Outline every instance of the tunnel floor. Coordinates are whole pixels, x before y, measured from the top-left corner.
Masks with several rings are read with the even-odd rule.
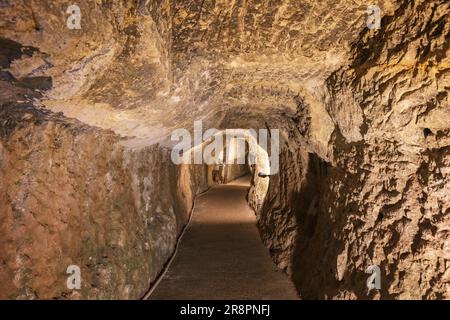
[[[246,202],[246,196],[249,186],[250,177],[244,177],[226,185],[216,186],[197,198],[191,221],[182,237],[174,259],[159,283],[149,298],[150,300],[184,299],[298,299],[294,286],[288,279],[286,275],[277,269],[271,260],[267,249],[261,242],[256,223],[255,214]]]

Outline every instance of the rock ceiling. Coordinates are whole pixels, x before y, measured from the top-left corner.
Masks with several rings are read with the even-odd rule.
[[[11,70],[28,70],[28,74],[21,74],[16,76],[52,76],[53,87],[46,95],[45,106],[93,125],[112,129],[121,135],[148,138],[164,137],[175,126],[190,127],[194,119],[208,119],[211,125],[219,126],[231,112],[242,116],[236,125],[245,126],[251,115],[258,115],[267,119],[295,113],[299,96],[313,106],[313,121],[331,125],[324,110],[322,99],[325,81],[330,74],[348,61],[352,41],[366,29],[367,5],[365,1],[313,1],[276,0],[160,1],[140,1],[136,4],[105,1],[90,1],[80,2],[82,30],[70,30],[64,25],[68,16],[65,12],[68,3],[48,1],[14,2],[1,11],[1,36],[38,49],[35,53],[14,62]],[[380,5],[383,15],[389,15],[397,6],[389,1],[383,1]]]

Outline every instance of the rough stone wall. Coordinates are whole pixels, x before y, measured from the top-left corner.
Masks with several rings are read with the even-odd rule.
[[[136,281],[137,272],[150,281],[158,271],[186,217],[195,193],[202,189],[206,169],[182,166],[176,169],[164,163],[168,152],[156,145],[176,127],[191,128],[193,120],[204,119],[204,128],[281,128],[283,143],[280,174],[270,178],[269,192],[264,202],[257,196],[267,189],[267,180],[255,178],[248,199],[257,211],[262,236],[278,265],[289,272],[303,298],[430,298],[449,297],[448,217],[449,163],[449,4],[442,0],[379,0],[384,18],[379,32],[365,30],[367,1],[225,0],[209,2],[180,0],[134,1],[78,1],[82,15],[82,30],[66,29],[68,1],[36,1],[5,1],[0,12],[0,69],[2,189],[1,229],[7,258],[0,261],[5,272],[0,275],[10,297],[65,297],[64,281],[64,269],[69,261],[61,247],[83,260],[87,281],[80,297],[138,297],[147,285]],[[63,217],[81,216],[69,234],[85,233],[89,247],[62,235],[66,227],[54,211],[67,202]],[[367,294],[365,267],[379,263],[383,273],[383,290]],[[125,233],[123,248],[113,257],[104,243],[116,245],[108,233]],[[38,111],[29,104],[41,105],[84,122],[85,126],[57,114]],[[147,214],[156,220],[152,233],[144,234]],[[92,263],[84,261],[94,252],[106,250],[106,259],[97,255]],[[102,223],[114,211],[115,228]],[[66,161],[44,167],[54,155]],[[153,260],[140,265],[147,251]],[[116,180],[111,188],[106,168]],[[30,253],[32,240],[39,253]],[[107,200],[102,203],[93,188]],[[55,265],[45,266],[55,256]],[[29,215],[20,214],[22,206]]]
[[[0,11],[0,227],[0,298],[39,299],[136,299],[142,296],[172,253],[177,236],[187,221],[195,195],[207,187],[206,166],[173,166],[170,157],[170,151],[156,142],[156,137],[163,137],[168,134],[158,126],[151,126],[143,120],[142,107],[148,112],[152,104],[167,110],[164,94],[170,89],[171,7],[169,0],[155,1],[80,1],[81,29],[70,30],[66,25],[70,1],[5,1]],[[68,290],[66,268],[71,264],[81,267],[82,291]],[[42,109],[43,104],[52,111]]]
[[[289,272],[303,298],[406,298],[421,299],[450,298],[449,216],[450,164],[449,45],[449,4],[445,1],[404,1],[392,16],[383,17],[381,31],[375,32],[366,30],[354,44],[352,61],[328,78],[326,85],[327,96],[322,101],[336,126],[331,138],[328,154],[315,154],[305,141],[299,141],[300,148],[285,149],[282,154],[282,169],[279,176],[271,178],[269,191],[259,222],[263,238],[278,265]],[[380,265],[382,273],[382,289],[367,292],[365,270],[369,265]]]
[[[156,145],[142,148],[130,148],[127,141],[110,132],[87,126],[77,121],[23,104],[14,106],[2,105],[0,112],[1,131],[0,143],[0,241],[1,262],[0,267],[0,299],[136,299],[142,297],[173,251],[178,233],[187,221],[195,195],[206,188],[206,168],[202,166],[178,167],[171,164],[169,151]],[[68,290],[66,286],[66,268],[70,265],[78,265],[81,269],[82,287],[80,291]]]

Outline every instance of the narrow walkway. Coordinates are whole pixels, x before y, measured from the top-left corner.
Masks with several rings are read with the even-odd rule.
[[[197,198],[191,222],[182,238],[176,255],[171,265],[150,297],[153,300],[180,299],[297,299],[297,295],[293,286],[284,274],[277,270],[270,258],[268,251],[262,243],[257,229],[255,215],[248,205],[245,199],[249,185],[249,178],[241,178],[227,185],[215,187]]]

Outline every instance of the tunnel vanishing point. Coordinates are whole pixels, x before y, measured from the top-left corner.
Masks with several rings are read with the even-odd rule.
[[[165,299],[181,289],[187,298],[203,297],[202,285],[215,287],[219,297],[254,298],[252,292],[271,298],[297,297],[303,299],[450,299],[450,3],[445,0],[379,0],[370,2],[357,0],[133,0],[125,1],[87,0],[1,0],[0,9],[0,299],[142,299],[152,293]],[[268,148],[258,146],[254,163],[249,163],[249,141],[243,138],[243,149],[227,143],[214,152],[222,160],[244,156],[245,162],[173,163],[171,155],[175,144],[172,133],[179,129],[192,134],[198,120],[204,129],[267,130]],[[186,155],[211,143],[208,139],[181,151]],[[373,287],[368,286],[368,269],[380,271]],[[271,156],[279,160],[279,169],[270,172]],[[246,288],[231,287],[234,282],[246,283]],[[176,274],[185,282],[173,282]]]

